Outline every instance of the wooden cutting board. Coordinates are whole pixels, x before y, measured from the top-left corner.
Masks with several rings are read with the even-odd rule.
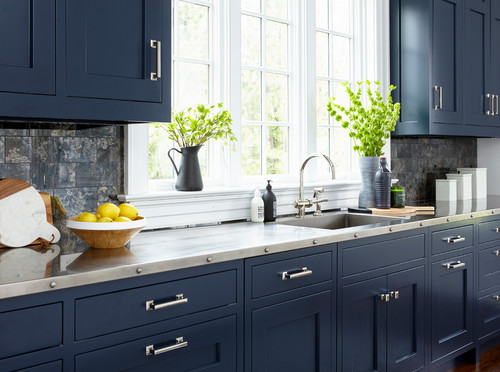
[[[48,216],[46,205],[50,205],[50,196],[46,195],[42,196],[29,184],[21,180],[15,179],[4,179],[0,181],[0,243],[8,247],[22,247],[33,243],[36,239],[41,238],[53,243],[59,241],[60,237],[60,233],[57,228],[51,225],[52,215]]]
[[[402,208],[379,209],[377,208],[369,208],[372,212],[372,214],[380,215],[393,216],[401,217],[406,216],[411,216],[416,215],[427,214],[431,215],[434,214],[434,206],[406,206]]]

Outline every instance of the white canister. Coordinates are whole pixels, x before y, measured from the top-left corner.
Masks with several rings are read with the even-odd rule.
[[[457,199],[457,180],[443,179],[436,179],[436,201],[448,201],[455,202]]]
[[[472,174],[447,174],[447,179],[452,180],[457,180],[457,200],[467,200],[472,199]]]
[[[485,199],[487,196],[487,168],[457,168],[458,173],[463,174],[472,174],[472,199]]]

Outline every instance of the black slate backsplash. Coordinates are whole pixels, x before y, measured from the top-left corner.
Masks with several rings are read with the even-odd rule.
[[[406,187],[406,193],[407,205],[435,203],[435,179],[445,179],[447,173],[456,173],[459,167],[477,167],[477,138],[464,138],[406,137],[391,137],[391,164],[392,178],[399,178],[399,185]]]
[[[116,202],[116,195],[123,192],[123,131],[120,125],[88,126],[71,124],[31,123],[0,123],[0,178],[18,178],[30,183],[37,189],[59,197],[71,217],[83,211],[96,211],[98,204],[110,201]],[[64,217],[56,212],[54,216],[56,226],[61,232],[60,248],[66,253],[81,251],[87,247],[74,234],[66,229]]]

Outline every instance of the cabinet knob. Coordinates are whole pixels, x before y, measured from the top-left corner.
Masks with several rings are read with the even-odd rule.
[[[391,295],[387,293],[385,294],[381,294],[379,297],[382,301],[387,302],[391,301],[390,300]]]
[[[396,300],[399,299],[399,291],[391,291],[390,293],[390,297],[396,299]]]

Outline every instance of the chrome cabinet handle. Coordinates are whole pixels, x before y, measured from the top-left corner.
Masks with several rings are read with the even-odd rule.
[[[494,114],[497,115],[499,114],[499,95],[494,95],[495,101],[496,101],[495,110]]]
[[[464,237],[462,237],[459,235],[455,237],[451,237],[443,238],[443,242],[444,241],[448,244],[452,243],[456,243],[465,241],[467,239]]]
[[[150,44],[151,48],[156,49],[156,67],[157,71],[155,72],[151,72],[151,77],[149,78],[153,81],[157,81],[158,78],[161,78],[162,73],[161,68],[161,42],[156,40],[150,40]]]
[[[399,291],[391,291],[390,293],[390,297],[396,299],[396,300],[399,299]]]
[[[383,294],[379,295],[380,300],[382,300],[384,302],[389,302],[390,300],[390,296],[391,298],[390,294],[386,293],[387,294]]]
[[[158,349],[155,349],[154,345],[150,345],[146,346],[146,355],[148,356],[152,355],[156,355],[171,351],[178,349],[183,348],[188,346],[188,342],[184,341],[183,337],[178,337],[175,344],[170,346]]]
[[[498,233],[500,232],[500,228],[498,227],[496,228],[495,228],[491,231]]]
[[[454,269],[464,267],[467,265],[465,263],[460,261],[455,261],[457,262],[448,263],[441,265],[447,269]]]
[[[442,97],[443,99],[442,92],[442,86],[438,86],[436,84],[434,87],[434,92],[436,92],[436,90],[439,94],[439,98],[438,105],[434,105],[434,108],[435,110],[442,109],[443,105],[443,102]]]
[[[307,276],[312,275],[312,270],[308,270],[307,267],[300,268],[302,269],[286,272],[288,271],[282,272],[282,280],[295,279]]]
[[[489,106],[485,113],[487,115],[492,115],[493,113],[493,95],[490,95],[489,93],[485,96],[488,101],[489,102],[487,102]]]
[[[494,253],[492,254],[495,254],[495,256],[500,256],[500,250],[496,250],[492,252]]]
[[[170,307],[188,302],[188,298],[184,298],[183,294],[177,294],[176,296],[176,300],[163,303],[159,304],[154,304],[154,300],[146,301],[145,306],[146,304],[146,310],[148,311],[153,310],[157,310],[165,308]]]
[[[494,295],[493,298],[494,300],[499,301],[500,301],[500,295]]]

